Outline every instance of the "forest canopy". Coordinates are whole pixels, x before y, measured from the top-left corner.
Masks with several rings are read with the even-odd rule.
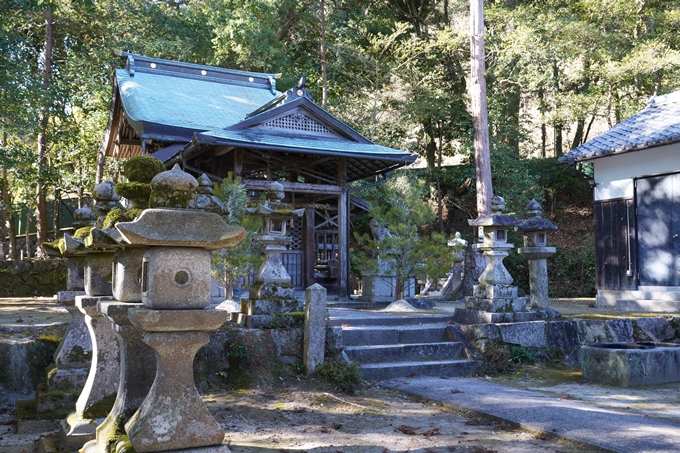
[[[125,63],[113,54],[113,48],[153,57],[283,75],[277,86],[284,91],[305,74],[316,102],[375,142],[421,155],[431,182],[440,188],[439,169],[449,162],[471,162],[472,129],[467,90],[470,66],[468,2],[457,0],[153,0],[2,0],[0,30],[0,158],[4,215],[11,217],[26,209],[45,219],[39,204],[68,197],[84,198],[94,185],[97,152],[109,117],[113,70]],[[657,0],[509,0],[485,2],[486,56],[490,135],[494,188],[514,211],[539,192],[529,159],[557,157],[641,109],[652,95],[669,93],[680,88],[680,3]],[[109,160],[106,173],[115,179],[121,163]]]

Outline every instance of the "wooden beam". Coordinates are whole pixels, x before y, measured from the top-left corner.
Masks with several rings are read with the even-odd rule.
[[[347,178],[347,159],[341,156],[338,160],[338,184],[342,190],[338,198],[338,293],[339,297],[349,297],[349,223],[348,194],[346,186]]]
[[[234,176],[242,176],[243,170],[244,159],[243,152],[243,148],[238,148],[234,150],[233,161],[233,168]]]
[[[314,266],[316,262],[316,252],[315,217],[315,213],[314,209],[306,209],[304,226],[305,230],[304,239],[304,271],[304,283],[305,287],[309,287],[315,283],[315,273]]]
[[[281,181],[276,181],[283,185],[285,192],[308,193],[315,194],[338,195],[342,193],[343,189],[336,185],[313,184]],[[258,180],[244,179],[243,182],[248,190],[261,191],[265,191],[270,184],[275,181],[271,180]]]

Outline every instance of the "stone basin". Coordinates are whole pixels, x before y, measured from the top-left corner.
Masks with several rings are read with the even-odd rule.
[[[661,384],[680,381],[680,345],[672,343],[648,342],[639,342],[635,343],[603,343],[583,346],[579,352],[582,372],[584,378],[591,381],[615,386],[626,387]]]

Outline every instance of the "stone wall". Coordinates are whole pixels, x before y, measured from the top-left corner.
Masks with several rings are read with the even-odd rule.
[[[541,321],[495,324],[463,325],[459,326],[460,330],[471,344],[480,352],[484,352],[490,347],[499,343],[510,345],[522,345],[536,358],[546,360],[557,361],[570,365],[578,364],[579,349],[583,345],[607,342],[630,342],[647,341],[680,343],[680,317],[621,318],[602,320]],[[450,327],[450,337],[455,340],[456,336],[453,327]]]
[[[66,290],[66,281],[67,269],[64,260],[12,260],[8,261],[0,261],[0,297],[11,297],[54,296],[58,291]]]
[[[286,372],[286,365],[302,364],[303,344],[303,328],[271,329],[244,329],[228,323],[210,336],[210,343],[200,349],[194,361],[194,377],[198,390],[203,393],[222,388],[242,388],[278,381],[281,374]]]

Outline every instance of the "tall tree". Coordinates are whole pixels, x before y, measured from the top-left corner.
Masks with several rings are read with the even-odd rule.
[[[490,213],[490,203],[493,192],[491,178],[491,162],[488,127],[488,113],[487,108],[484,53],[484,9],[483,0],[470,0],[470,9],[471,76],[470,97],[474,131],[474,141],[476,176],[477,211],[479,215]]]
[[[50,98],[49,93],[52,77],[53,35],[53,5],[49,2],[45,11],[45,35],[43,51],[43,66],[42,70],[43,74],[44,104],[41,106],[39,119],[40,127],[38,134],[37,144],[38,160],[38,174],[36,218],[37,237],[36,244],[36,258],[45,258],[41,246],[47,239],[46,193],[47,187],[44,178],[47,162],[47,133],[49,118],[49,106]],[[27,234],[26,238],[27,244],[29,241],[29,237]]]

